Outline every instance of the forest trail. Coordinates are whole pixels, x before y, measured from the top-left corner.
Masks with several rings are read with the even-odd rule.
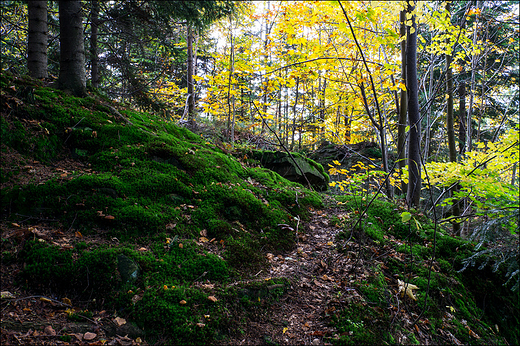
[[[298,241],[294,250],[283,255],[276,256],[267,254],[271,267],[258,275],[264,279],[284,277],[290,280],[291,285],[286,293],[266,313],[250,318],[246,329],[241,337],[231,340],[231,344],[244,345],[330,345],[323,337],[334,337],[336,331],[329,323],[331,316],[347,303],[364,300],[349,284],[368,275],[363,260],[356,254],[361,250],[360,245],[352,241],[343,240],[339,242],[334,238],[343,229],[330,220],[332,215],[340,219],[348,217],[343,210],[333,205],[337,203],[328,197],[326,209],[313,210],[311,220],[298,226]],[[345,246],[350,250],[338,252],[339,248]]]

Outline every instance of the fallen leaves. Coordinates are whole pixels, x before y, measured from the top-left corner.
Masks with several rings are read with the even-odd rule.
[[[113,319],[114,323],[118,326],[121,326],[127,323],[127,322],[124,318],[118,317],[117,317]]]
[[[399,294],[400,294],[402,298],[406,292],[406,295],[415,301],[417,300],[415,296],[414,295],[413,290],[416,290],[420,288],[418,286],[408,283],[406,283],[398,279],[398,286]]]
[[[97,333],[87,332],[83,335],[83,339],[89,341],[95,339],[97,337]]]

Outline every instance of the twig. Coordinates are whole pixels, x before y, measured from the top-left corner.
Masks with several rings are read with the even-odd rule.
[[[8,300],[11,302],[15,302],[23,300],[30,299],[38,298],[43,301],[47,300],[64,306],[71,307],[72,307],[72,305],[65,303],[62,302],[55,299],[44,296],[38,295],[34,295],[36,296],[29,296],[20,298],[12,299]]]
[[[84,116],[82,119],[71,128],[71,131],[69,135],[64,142],[65,143],[67,143],[68,139],[69,139],[73,132],[72,129],[73,131],[76,127],[77,126],[86,118]]]

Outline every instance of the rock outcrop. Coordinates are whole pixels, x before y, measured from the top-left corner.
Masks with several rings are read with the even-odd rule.
[[[265,151],[253,150],[251,153],[253,159],[258,160],[262,166],[276,172],[288,180],[300,183],[305,186],[307,186],[307,180],[315,190],[322,191],[327,190],[329,181],[329,177],[325,172],[322,165],[297,153],[291,153],[292,157],[286,152],[274,151]]]

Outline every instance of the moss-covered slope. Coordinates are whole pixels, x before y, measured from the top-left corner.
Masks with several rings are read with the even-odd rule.
[[[195,280],[207,280],[217,286],[251,269],[259,270],[265,263],[265,252],[281,252],[294,246],[295,234],[288,225],[295,225],[295,216],[304,216],[309,206],[321,206],[319,195],[268,170],[258,167],[249,167],[193,133],[155,115],[124,109],[116,110],[111,102],[93,94],[85,98],[76,98],[57,90],[41,86],[39,82],[3,74],[0,81],[2,110],[1,122],[2,150],[17,151],[28,162],[42,162],[49,167],[63,159],[80,161],[88,168],[64,173],[42,183],[35,182],[1,189],[3,222],[43,223],[73,239],[65,247],[40,239],[26,242],[17,257],[8,256],[2,260],[23,262],[25,267],[17,279],[30,289],[55,295],[66,295],[73,299],[99,298],[150,333],[168,334],[174,343],[198,343],[213,338],[230,323],[224,301],[208,300],[209,293],[192,286]],[[125,256],[139,269],[136,280],[126,280],[121,272],[121,256]],[[104,241],[96,245],[82,241],[84,237],[102,236]],[[3,183],[18,171],[3,169]],[[204,316],[213,316],[209,322]]]

